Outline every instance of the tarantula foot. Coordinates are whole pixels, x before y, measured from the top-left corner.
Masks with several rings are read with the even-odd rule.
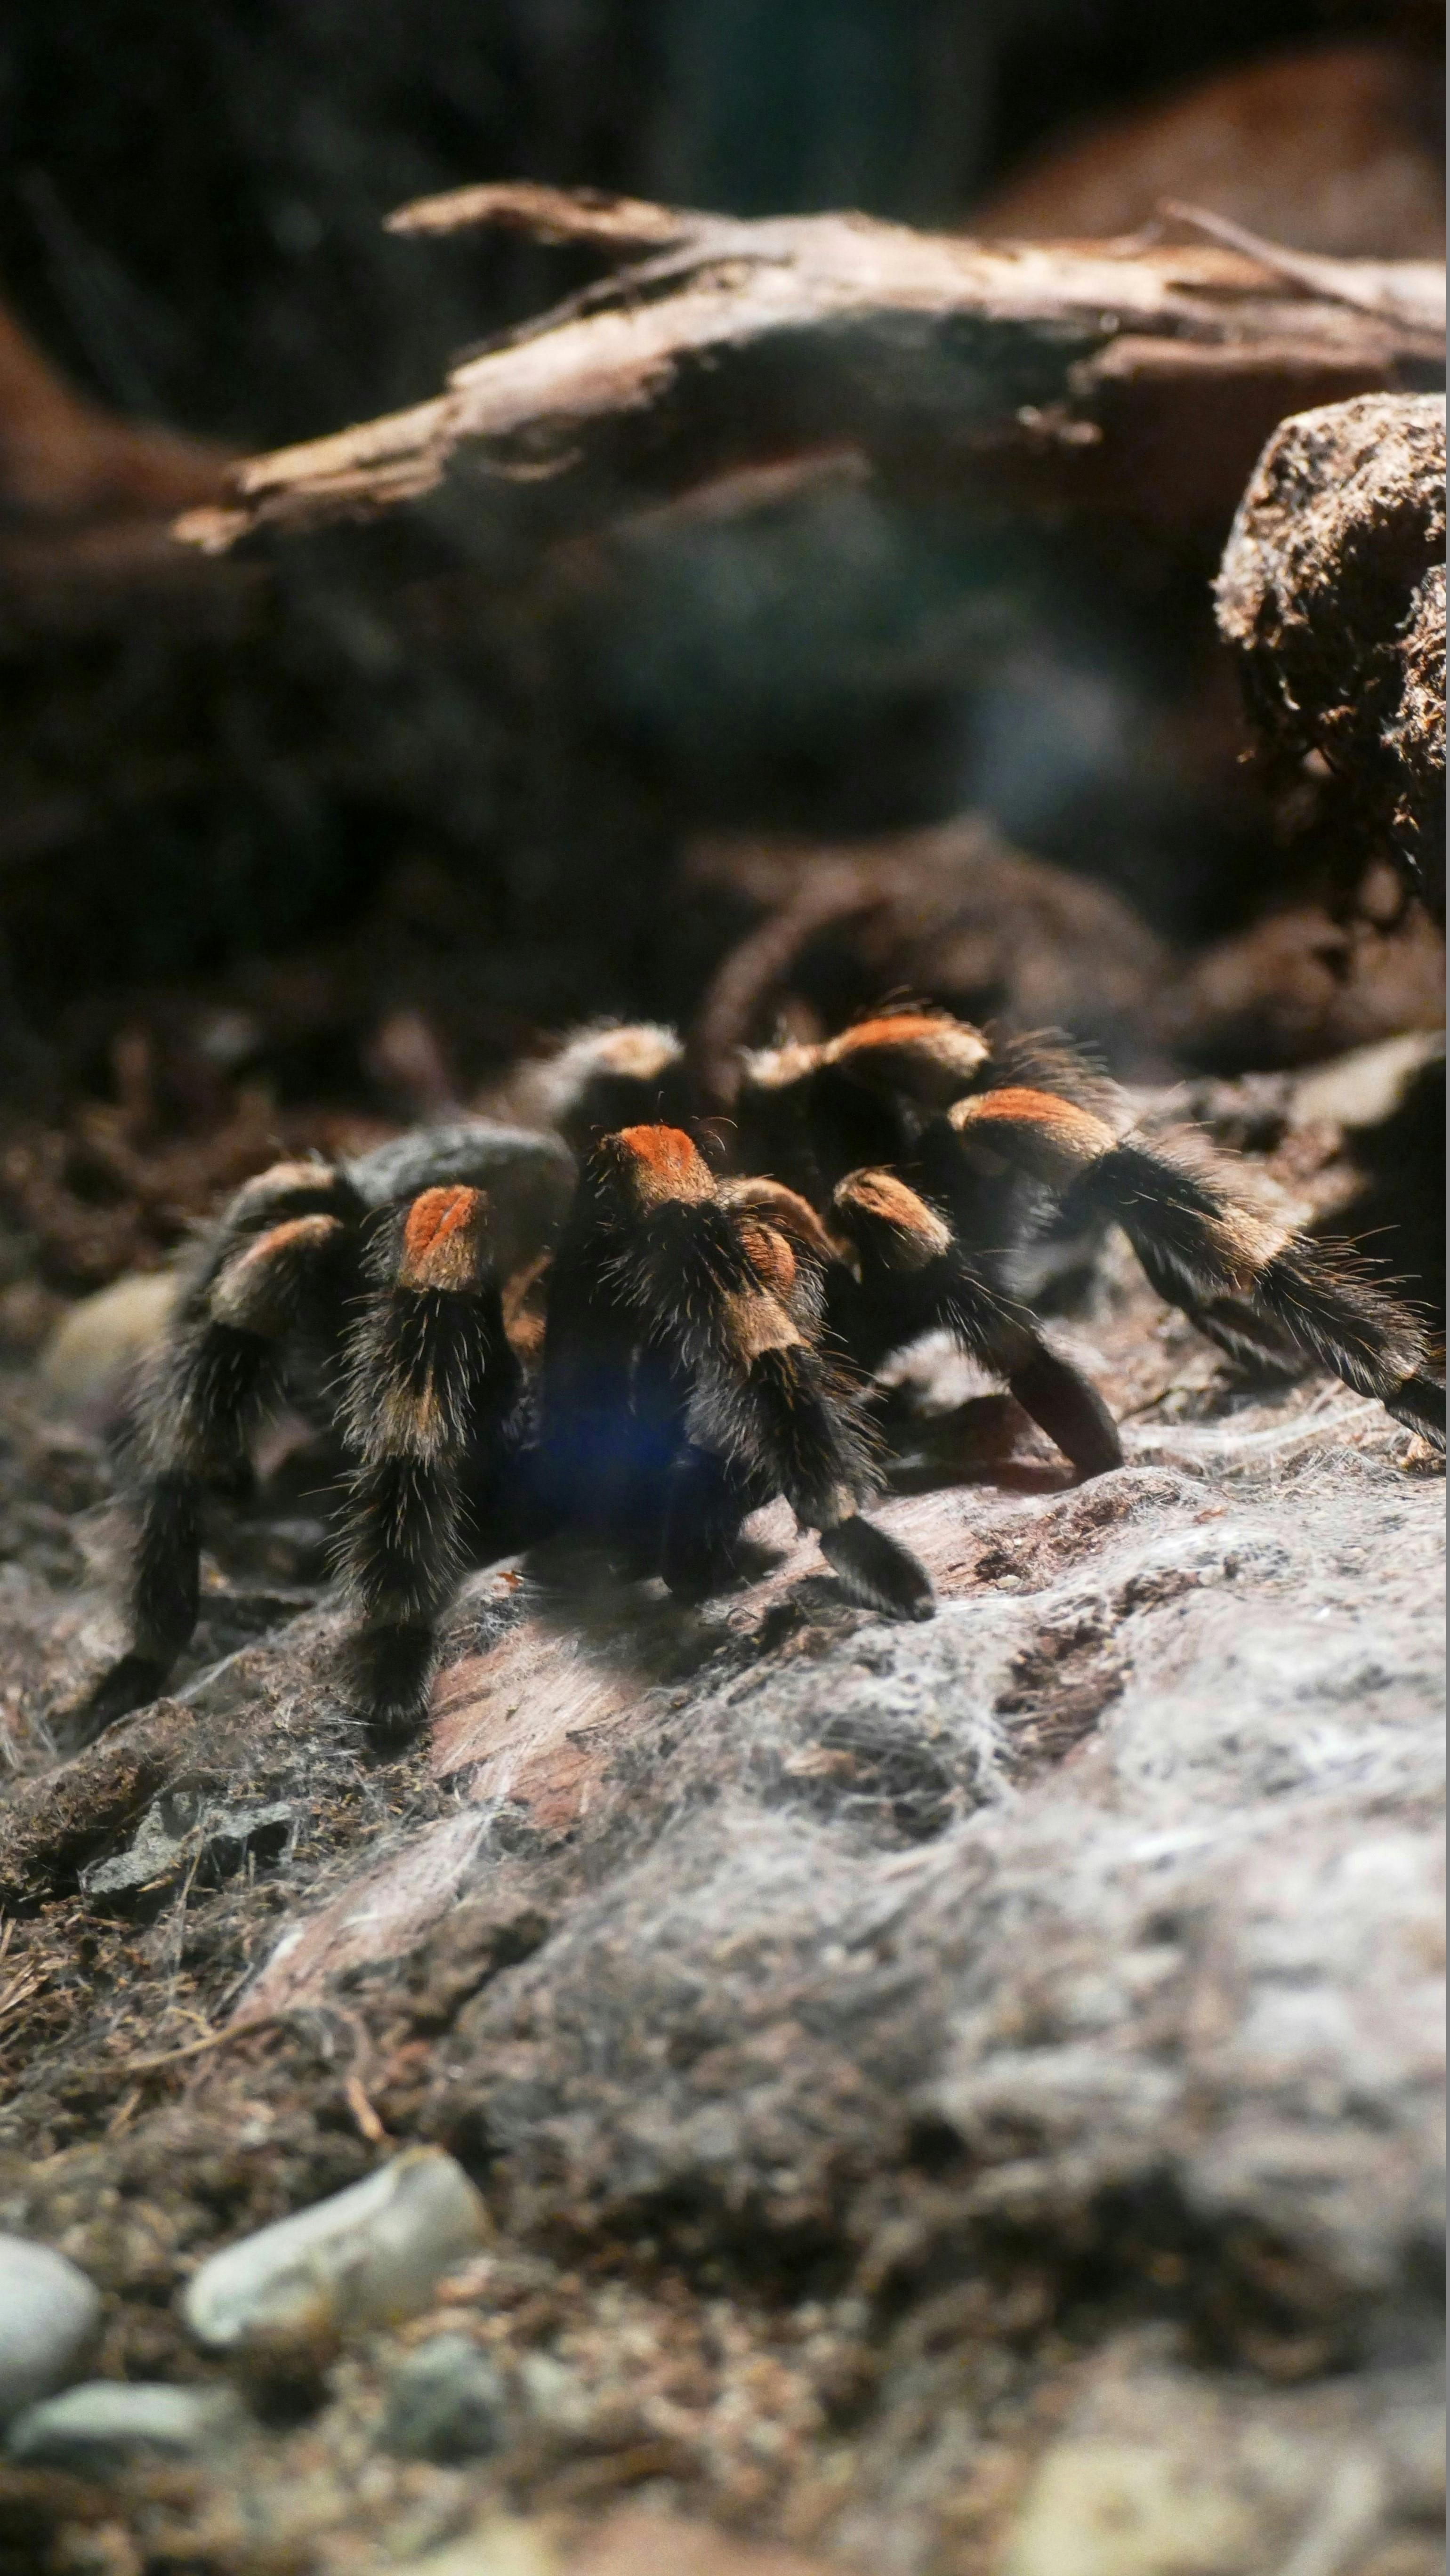
[[[691,1445],[674,1469],[658,1555],[658,1571],[670,1593],[683,1602],[695,1603],[728,1586],[740,1572],[740,1536],[743,1520],[762,1497],[749,1474],[717,1455]]]
[[[67,1731],[73,1749],[80,1749],[94,1741],[111,1726],[160,1697],[171,1666],[167,1662],[131,1650],[120,1657],[98,1681]]]
[[[1083,1374],[1044,1345],[1039,1345],[1029,1360],[1007,1378],[1011,1393],[1062,1451],[1083,1481],[1111,1471],[1125,1463],[1120,1431],[1099,1391]]]
[[[430,1627],[391,1625],[362,1629],[350,1642],[346,1658],[352,1694],[371,1734],[380,1741],[393,1742],[408,1739],[419,1731],[426,1717],[435,1643]]]
[[[821,1530],[820,1547],[852,1603],[894,1618],[925,1620],[935,1615],[936,1602],[930,1576],[913,1553],[861,1515],[855,1513]]]
[[[707,1544],[673,1531],[668,1532],[659,1565],[660,1576],[673,1598],[689,1606],[700,1602],[729,1585],[739,1571],[735,1550],[726,1543]]]
[[[1446,1447],[1446,1386],[1426,1372],[1407,1378],[1386,1402],[1386,1408],[1394,1418],[1424,1436],[1443,1454]]]

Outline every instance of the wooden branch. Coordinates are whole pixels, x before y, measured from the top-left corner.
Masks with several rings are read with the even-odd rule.
[[[514,505],[540,535],[578,531],[677,495],[724,473],[850,441],[886,481],[911,490],[975,488],[1060,505],[1126,510],[1155,524],[1212,526],[1219,542],[1262,441],[1289,410],[1434,376],[1442,341],[1383,286],[1374,312],[1283,274],[1284,263],[1205,243],[994,244],[926,234],[848,214],[747,222],[530,185],[494,185],[422,201],[391,218],[393,230],[433,234],[480,222],[644,255],[457,365],[441,394],[408,410],[239,466],[231,505],[189,513],[179,532],[214,551],[261,527],[299,528],[420,499],[457,475],[477,511],[487,480],[534,487]]]
[[[547,243],[583,241],[623,248],[660,248],[690,240],[713,219],[647,202],[584,189],[566,193],[545,185],[522,182],[469,186],[410,202],[385,219],[384,230],[399,235],[438,236],[483,225],[521,231]]]
[[[1391,261],[1306,254],[1267,241],[1221,215],[1175,201],[1165,201],[1164,213],[1247,255],[1278,274],[1297,282],[1311,292],[1406,325],[1441,340],[1446,328],[1446,271],[1443,263],[1426,260]]]

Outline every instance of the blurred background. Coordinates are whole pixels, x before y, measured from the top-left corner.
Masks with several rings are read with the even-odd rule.
[[[0,1211],[9,1229],[0,1333],[38,1333],[44,1303],[161,1257],[200,1205],[282,1139],[349,1140],[486,1090],[513,1058],[581,1015],[685,1012],[809,854],[953,826],[958,939],[950,998],[986,1013],[1072,1025],[1130,1077],[1293,1064],[1438,1017],[1439,950],[1413,921],[1392,935],[1335,914],[1309,786],[1291,811],[1256,780],[1207,591],[1226,529],[1076,531],[938,497],[917,507],[843,471],[714,511],[666,510],[541,560],[498,507],[484,524],[454,497],[224,563],[175,559],[169,516],[216,493],[227,457],[318,434],[431,393],[456,352],[557,299],[588,273],[572,254],[487,236],[420,245],[381,230],[400,201],[483,177],[539,177],[748,213],[852,207],[937,228],[1060,238],[1134,231],[1171,192],[1303,249],[1400,258],[1441,255],[1444,145],[1439,10],[1223,0],[1176,12],[1138,0],[357,0],[10,0],[0,36]],[[868,958],[823,953],[797,979],[803,1023],[930,977],[906,933]],[[1361,910],[1397,912],[1394,888],[1367,888]]]

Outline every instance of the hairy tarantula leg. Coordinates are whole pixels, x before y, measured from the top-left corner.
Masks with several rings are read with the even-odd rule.
[[[920,1619],[934,1615],[935,1599],[929,1575],[914,1555],[858,1513],[857,1498],[874,1480],[874,1465],[858,1409],[837,1375],[804,1340],[761,1350],[750,1362],[736,1393],[751,1418],[741,1426],[774,1485],[783,1493],[801,1524],[819,1529],[821,1547],[850,1598],[864,1607],[893,1616]]]
[[[866,1087],[909,1099],[923,1109],[941,1109],[978,1083],[989,1058],[989,1048],[982,1034],[947,1011],[905,1011],[860,1021],[813,1051],[819,1064],[846,1073]]]
[[[1429,1337],[1411,1310],[1377,1286],[1358,1264],[1351,1246],[1333,1251],[1296,1234],[1263,1264],[1252,1285],[1253,1301],[1325,1367],[1358,1393],[1378,1399],[1394,1418],[1426,1436],[1443,1451],[1446,1444],[1446,1388],[1431,1366]]]
[[[599,1140],[585,1161],[575,1201],[548,1275],[540,1395],[540,1474],[545,1498],[562,1522],[639,1565],[653,1566],[660,1545],[663,1490],[682,1442],[689,1372],[650,1283],[658,1267],[664,1294],[690,1294],[685,1272],[703,1250],[690,1213],[703,1208],[716,1259],[744,1268],[721,1223],[710,1224],[714,1186],[707,1168],[683,1132],[651,1125]]]
[[[1428,1335],[1413,1311],[1364,1273],[1349,1248],[1331,1251],[1243,1201],[1210,1157],[1143,1145],[1130,1138],[1120,1142],[1104,1120],[1050,1095],[1004,1089],[956,1104],[948,1116],[966,1146],[993,1153],[1122,1225],[1155,1288],[1190,1313],[1222,1298],[1246,1300],[1319,1364],[1357,1392],[1382,1401],[1391,1414],[1444,1445],[1444,1387],[1431,1368]]]
[[[436,1621],[455,1587],[466,1553],[466,1489],[471,1469],[497,1470],[508,1416],[517,1402],[522,1372],[505,1334],[500,1292],[488,1258],[486,1196],[480,1191],[456,1185],[427,1190],[414,1200],[384,1242],[375,1266],[377,1287],[352,1337],[345,1408],[349,1443],[358,1462],[351,1477],[339,1561],[359,1617],[349,1656],[360,1699],[370,1719],[389,1730],[407,1729],[422,1715],[433,1657]]]
[[[759,1479],[715,1452],[690,1446],[673,1466],[665,1508],[659,1572],[669,1591],[686,1601],[700,1600],[719,1587],[735,1572],[736,1550],[742,1523],[770,1495]]]
[[[1307,1355],[1267,1318],[1256,1313],[1246,1300],[1226,1297],[1205,1301],[1190,1301],[1180,1288],[1177,1293],[1183,1311],[1203,1334],[1246,1371],[1282,1380],[1302,1375],[1307,1364]],[[1144,1262],[1145,1275],[1153,1279],[1152,1269]],[[1171,1289],[1167,1301],[1174,1302]]]
[[[1035,1349],[1025,1362],[1005,1374],[1009,1392],[1085,1480],[1112,1471],[1125,1460],[1121,1435],[1107,1403],[1090,1378],[1034,1335]]]
[[[863,1171],[849,1175],[833,1195],[833,1214],[858,1258],[859,1276],[837,1295],[845,1332],[868,1365],[876,1366],[889,1350],[934,1328],[946,1328],[966,1351],[1006,1382],[1010,1392],[1085,1478],[1108,1471],[1123,1463],[1119,1432],[1100,1393],[1078,1369],[1050,1349],[1025,1314],[1013,1308],[969,1266],[944,1219],[892,1172]]]
[[[849,1599],[857,1605],[889,1617],[925,1620],[935,1615],[935,1594],[929,1573],[914,1553],[860,1513],[852,1513],[820,1530],[820,1546]]]
[[[684,1600],[699,1600],[718,1588],[735,1570],[735,1552],[743,1519],[769,1496],[769,1482],[745,1476],[729,1462],[706,1451],[692,1450],[675,1472],[659,1569],[669,1590]],[[930,1576],[913,1553],[857,1511],[821,1527],[819,1545],[848,1600],[881,1616],[922,1620],[934,1616],[935,1598]]]
[[[306,1213],[235,1239],[232,1210],[218,1254],[186,1293],[142,1406],[140,1520],[131,1583],[132,1647],[102,1679],[86,1708],[84,1727],[92,1735],[157,1695],[196,1626],[202,1501],[205,1491],[244,1470],[250,1436],[281,1390],[283,1345],[308,1306],[324,1294],[342,1247],[345,1227],[335,1213]],[[238,1196],[242,1223],[266,1202],[261,1194],[271,1175]]]
[[[788,1193],[722,1193],[690,1140],[680,1131],[656,1126],[627,1129],[603,1142],[586,1172],[585,1194],[614,1249],[608,1272],[611,1295],[633,1309],[646,1348],[676,1354],[687,1379],[684,1414],[689,1443],[728,1462],[730,1474],[760,1498],[782,1493],[803,1526],[834,1532],[853,1520],[859,1500],[875,1485],[875,1455],[856,1380],[826,1360],[811,1338],[819,1302],[809,1286],[814,1263],[810,1214]],[[923,1568],[880,1533],[874,1548],[851,1532],[840,1540],[839,1562],[848,1572],[869,1559],[875,1582],[861,1581],[855,1596],[901,1615],[930,1615],[931,1589]],[[671,1560],[682,1564],[688,1547],[678,1513],[689,1488],[677,1496]]]
[[[913,1554],[859,1514],[858,1499],[875,1481],[875,1464],[856,1388],[803,1337],[774,1297],[746,1295],[731,1301],[729,1320],[736,1369],[714,1400],[723,1403],[730,1445],[756,1458],[770,1487],[783,1493],[800,1523],[819,1529],[821,1549],[853,1602],[884,1615],[921,1619],[933,1616],[935,1601],[930,1576]]]

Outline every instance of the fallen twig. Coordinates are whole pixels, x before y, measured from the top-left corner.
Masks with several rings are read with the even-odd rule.
[[[285,2024],[299,2016],[287,2011],[279,2010],[252,2017],[171,2050],[121,2061],[111,2070],[121,2079],[132,2079],[153,2074],[224,2048],[238,2040]]]
[[[215,2053],[241,2039],[294,2024],[304,2031],[308,2021],[319,2018],[316,2006],[301,2008],[279,2008],[251,2016],[168,2051],[120,2061],[111,2071],[121,2079],[134,2082]],[[388,2134],[369,2096],[355,2064],[343,2080],[341,2092],[364,2142],[378,2146]],[[367,2033],[356,2016],[339,2008],[327,2008],[322,2018],[346,2024],[357,2060],[365,2063],[371,2051]]]

